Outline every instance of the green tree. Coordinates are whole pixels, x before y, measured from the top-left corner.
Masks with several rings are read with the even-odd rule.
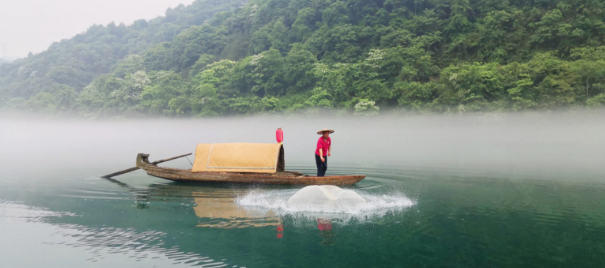
[[[586,99],[590,99],[590,88],[591,84],[597,81],[605,78],[605,60],[592,61],[582,60],[577,60],[579,61],[572,62],[570,68],[571,72],[579,76],[585,85]]]

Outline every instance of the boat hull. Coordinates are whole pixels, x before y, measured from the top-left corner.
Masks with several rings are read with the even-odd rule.
[[[364,179],[366,175],[323,176],[323,177],[309,176],[294,172],[279,172],[271,174],[251,173],[212,172],[192,172],[188,170],[162,167],[149,163],[148,158],[149,154],[139,154],[137,157],[137,167],[146,171],[148,175],[170,180],[175,181],[213,182],[232,183],[269,184],[294,185],[352,185]]]

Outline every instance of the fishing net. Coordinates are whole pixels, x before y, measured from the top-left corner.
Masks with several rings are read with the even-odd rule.
[[[351,210],[356,210],[358,206],[366,204],[366,200],[354,191],[342,189],[336,186],[327,185],[323,186],[314,185],[305,187],[292,196],[288,201],[288,206],[302,210],[334,212],[335,211],[345,212]]]

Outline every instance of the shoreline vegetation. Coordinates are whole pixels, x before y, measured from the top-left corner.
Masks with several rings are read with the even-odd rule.
[[[585,121],[596,120],[605,116],[605,108],[591,108],[580,107],[575,108],[552,110],[500,111],[490,112],[483,111],[473,112],[447,112],[415,111],[394,109],[385,109],[376,114],[356,114],[352,111],[315,109],[303,110],[288,112],[272,112],[241,114],[234,114],[219,116],[189,116],[155,115],[146,114],[106,116],[95,114],[84,115],[72,113],[41,113],[24,110],[0,109],[0,121],[43,122],[51,121],[56,122],[120,122],[145,121],[153,122],[158,121],[172,121],[227,120],[315,120],[319,114],[324,119],[349,121],[357,123],[378,120],[425,120],[429,121],[442,119],[454,122],[467,121],[482,125],[486,124],[508,122],[514,122],[525,120],[534,124],[550,121],[555,117],[567,122]]]
[[[94,25],[85,32],[53,44],[46,51],[7,63],[0,64],[0,113],[66,115],[89,118],[170,117],[202,117],[262,114],[310,114],[328,111],[333,114],[353,114],[366,116],[387,113],[502,113],[528,111],[572,111],[605,106],[605,2],[589,0],[500,1],[488,0],[344,0],[340,1],[270,0],[198,0],[191,5],[168,9],[165,16],[150,20],[139,20],[130,25]]]

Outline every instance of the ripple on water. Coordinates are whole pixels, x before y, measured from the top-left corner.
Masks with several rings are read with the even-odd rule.
[[[152,230],[140,231],[133,228],[99,227],[92,227],[75,224],[53,224],[54,232],[48,235],[48,241],[40,243],[44,245],[59,246],[65,246],[84,249],[93,255],[85,261],[96,263],[101,261],[112,254],[120,254],[139,261],[145,260],[164,261],[169,261],[173,264],[180,264],[185,266],[224,267],[228,265],[224,259],[219,261],[196,253],[181,251],[178,246],[166,247],[165,242],[168,238],[166,233]],[[79,215],[66,212],[55,212],[44,208],[24,205],[18,202],[0,200],[0,221],[9,219],[31,223],[44,224],[49,218],[66,216],[74,217]]]

